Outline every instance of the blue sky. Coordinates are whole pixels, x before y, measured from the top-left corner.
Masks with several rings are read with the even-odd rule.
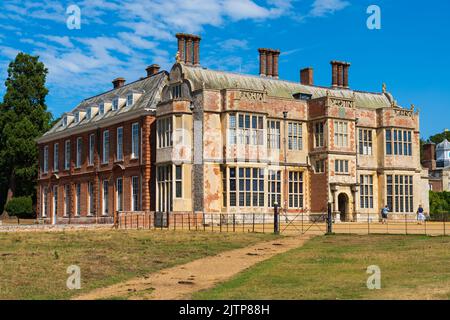
[[[72,108],[83,99],[110,89],[112,79],[121,75],[131,82],[145,75],[145,66],[156,62],[168,70],[173,63],[176,50],[175,32],[187,32],[202,35],[201,64],[207,67],[254,74],[258,73],[258,47],[278,48],[283,52],[280,61],[280,78],[295,81],[299,81],[299,69],[311,65],[315,70],[315,84],[330,86],[331,78],[330,59],[351,61],[350,86],[355,89],[380,92],[383,81],[402,107],[408,107],[413,103],[421,112],[421,135],[426,137],[450,127],[450,1],[434,0],[423,1],[391,0],[207,0],[107,0],[59,1],[47,0],[45,4],[32,0],[3,0],[0,7],[0,82],[4,83],[8,63],[20,51],[38,55],[49,69],[48,84],[50,92],[46,103],[56,117]],[[66,24],[66,8],[75,3],[81,10],[81,30],[70,30]],[[366,25],[368,5],[377,4],[381,10],[381,30],[369,30]],[[5,92],[2,84],[0,94]]]

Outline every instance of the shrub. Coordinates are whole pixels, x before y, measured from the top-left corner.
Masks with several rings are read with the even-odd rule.
[[[448,219],[448,214],[450,211],[450,192],[436,192],[430,191],[430,215],[432,219],[439,219],[439,220],[443,219],[444,215],[447,213],[447,217]]]
[[[32,201],[31,197],[15,197],[17,198],[13,198],[7,203],[5,208],[9,215],[13,216],[17,216],[19,218],[28,218],[33,216],[33,208]]]

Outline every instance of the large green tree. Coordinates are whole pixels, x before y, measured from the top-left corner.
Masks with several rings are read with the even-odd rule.
[[[8,66],[8,76],[5,83],[6,91],[0,107],[0,183],[3,183],[2,198],[8,201],[15,196],[31,196],[35,199],[35,188],[38,170],[38,161],[39,157],[37,145],[35,139],[49,129],[52,118],[51,113],[47,111],[45,100],[48,90],[45,85],[48,70],[37,56],[33,56],[20,52]]]
[[[446,138],[449,142],[450,140],[450,131],[447,130],[443,132],[432,136],[428,139],[432,142],[436,144],[438,144],[445,140]]]

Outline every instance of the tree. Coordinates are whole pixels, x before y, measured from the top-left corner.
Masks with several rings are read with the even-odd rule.
[[[438,144],[445,140],[446,138],[449,142],[450,140],[450,131],[447,130],[443,132],[432,136],[428,139],[432,142],[436,144]]]
[[[6,182],[7,188],[6,203],[14,196],[31,196],[35,200],[35,188],[38,170],[38,150],[35,139],[40,136],[49,129],[52,118],[46,107],[45,100],[48,90],[45,86],[46,77],[48,72],[43,63],[39,61],[39,57],[23,53],[19,53],[9,65],[8,70],[8,76],[5,83],[6,91],[3,101],[0,107],[0,181]]]

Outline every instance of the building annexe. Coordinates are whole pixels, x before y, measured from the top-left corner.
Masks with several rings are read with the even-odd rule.
[[[260,48],[260,75],[256,76],[209,70],[200,65],[200,36],[177,33],[178,45],[177,60],[169,72],[159,71],[157,64],[147,68],[147,77],[126,85],[123,78],[115,78],[113,90],[85,100],[39,139],[40,165],[38,184],[38,217],[49,223],[74,223],[111,222],[115,212],[217,213],[270,213],[277,202],[285,213],[302,213],[307,217],[323,214],[331,202],[336,221],[355,221],[369,217],[377,220],[381,209],[386,204],[390,207],[392,219],[414,214],[421,203],[428,212],[428,171],[420,165],[419,113],[413,108],[406,109],[399,106],[383,84],[382,92],[374,93],[352,90],[349,86],[349,62],[331,61],[332,87],[314,86],[313,68],[301,69],[299,83],[279,80],[279,50]]]

